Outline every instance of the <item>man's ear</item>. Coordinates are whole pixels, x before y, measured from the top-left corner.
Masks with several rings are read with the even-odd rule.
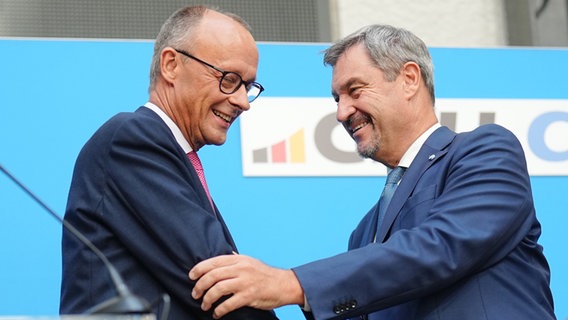
[[[161,54],[160,63],[160,71],[162,76],[166,82],[171,83],[174,81],[177,76],[178,70],[180,66],[181,61],[176,51],[173,48],[167,47],[162,50]]]
[[[403,78],[404,84],[404,90],[406,94],[410,97],[415,95],[418,91],[422,82],[422,77],[420,68],[418,64],[414,62],[410,61],[405,63],[402,69],[401,74]]]

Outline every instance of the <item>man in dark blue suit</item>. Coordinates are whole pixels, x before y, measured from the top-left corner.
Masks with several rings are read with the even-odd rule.
[[[248,25],[240,17],[199,6],[179,9],[164,24],[156,40],[150,75],[149,102],[134,112],[118,114],[103,125],[85,145],[78,156],[71,184],[65,218],[98,247],[119,272],[132,292],[150,302],[158,301],[162,294],[168,294],[171,299],[170,319],[212,319],[212,313],[201,310],[200,303],[189,296],[195,283],[187,278],[188,271],[201,260],[221,254],[229,254],[237,250],[229,231],[209,194],[196,152],[206,144],[222,145],[233,122],[264,89],[255,81],[258,62],[258,51]],[[82,313],[118,294],[101,259],[65,229],[62,238],[63,272],[60,313],[65,314]],[[225,319],[276,319],[273,312],[244,307],[231,313]],[[152,310],[161,315],[160,305]]]
[[[332,92],[337,105],[337,118],[356,142],[359,154],[385,164],[391,171],[404,173],[401,180],[392,182],[387,190],[396,189],[388,205],[386,193],[362,220],[351,235],[348,252],[286,270],[271,268],[250,257],[233,255],[214,258],[198,264],[189,274],[190,279],[200,279],[194,288],[193,298],[203,298],[204,310],[214,309],[215,316],[245,305],[268,309],[288,304],[300,304],[309,319],[459,320],[516,319],[555,319],[549,283],[549,268],[538,240],[542,230],[536,216],[523,149],[514,135],[503,127],[495,125],[482,126],[470,132],[457,134],[439,124],[434,111],[433,65],[425,43],[410,32],[389,26],[375,25],[366,27],[338,42],[325,52],[324,62],[333,67]],[[218,297],[234,294],[218,306],[212,306]]]

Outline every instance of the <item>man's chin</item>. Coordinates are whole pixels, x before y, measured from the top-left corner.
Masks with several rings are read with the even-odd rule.
[[[227,140],[227,136],[225,135],[220,135],[207,139],[206,140],[206,144],[209,145],[214,145],[218,146],[223,145],[226,141]]]
[[[378,150],[378,148],[376,147],[366,145],[366,146],[359,144],[357,146],[357,151],[359,155],[363,158],[369,158],[373,159],[375,154]]]
[[[221,141],[216,141],[209,144],[219,146],[224,144],[226,141],[226,139]]]

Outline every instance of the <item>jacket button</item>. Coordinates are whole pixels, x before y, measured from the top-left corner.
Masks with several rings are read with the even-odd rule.
[[[335,314],[340,314],[341,312],[340,306],[334,306],[334,309],[333,310]]]
[[[350,308],[353,309],[357,307],[357,302],[356,300],[352,300],[351,302],[350,300]]]

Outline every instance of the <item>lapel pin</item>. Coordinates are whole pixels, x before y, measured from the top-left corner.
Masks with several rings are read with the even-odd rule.
[[[435,156],[434,154],[431,154],[428,159],[431,161],[432,160],[436,157]]]

